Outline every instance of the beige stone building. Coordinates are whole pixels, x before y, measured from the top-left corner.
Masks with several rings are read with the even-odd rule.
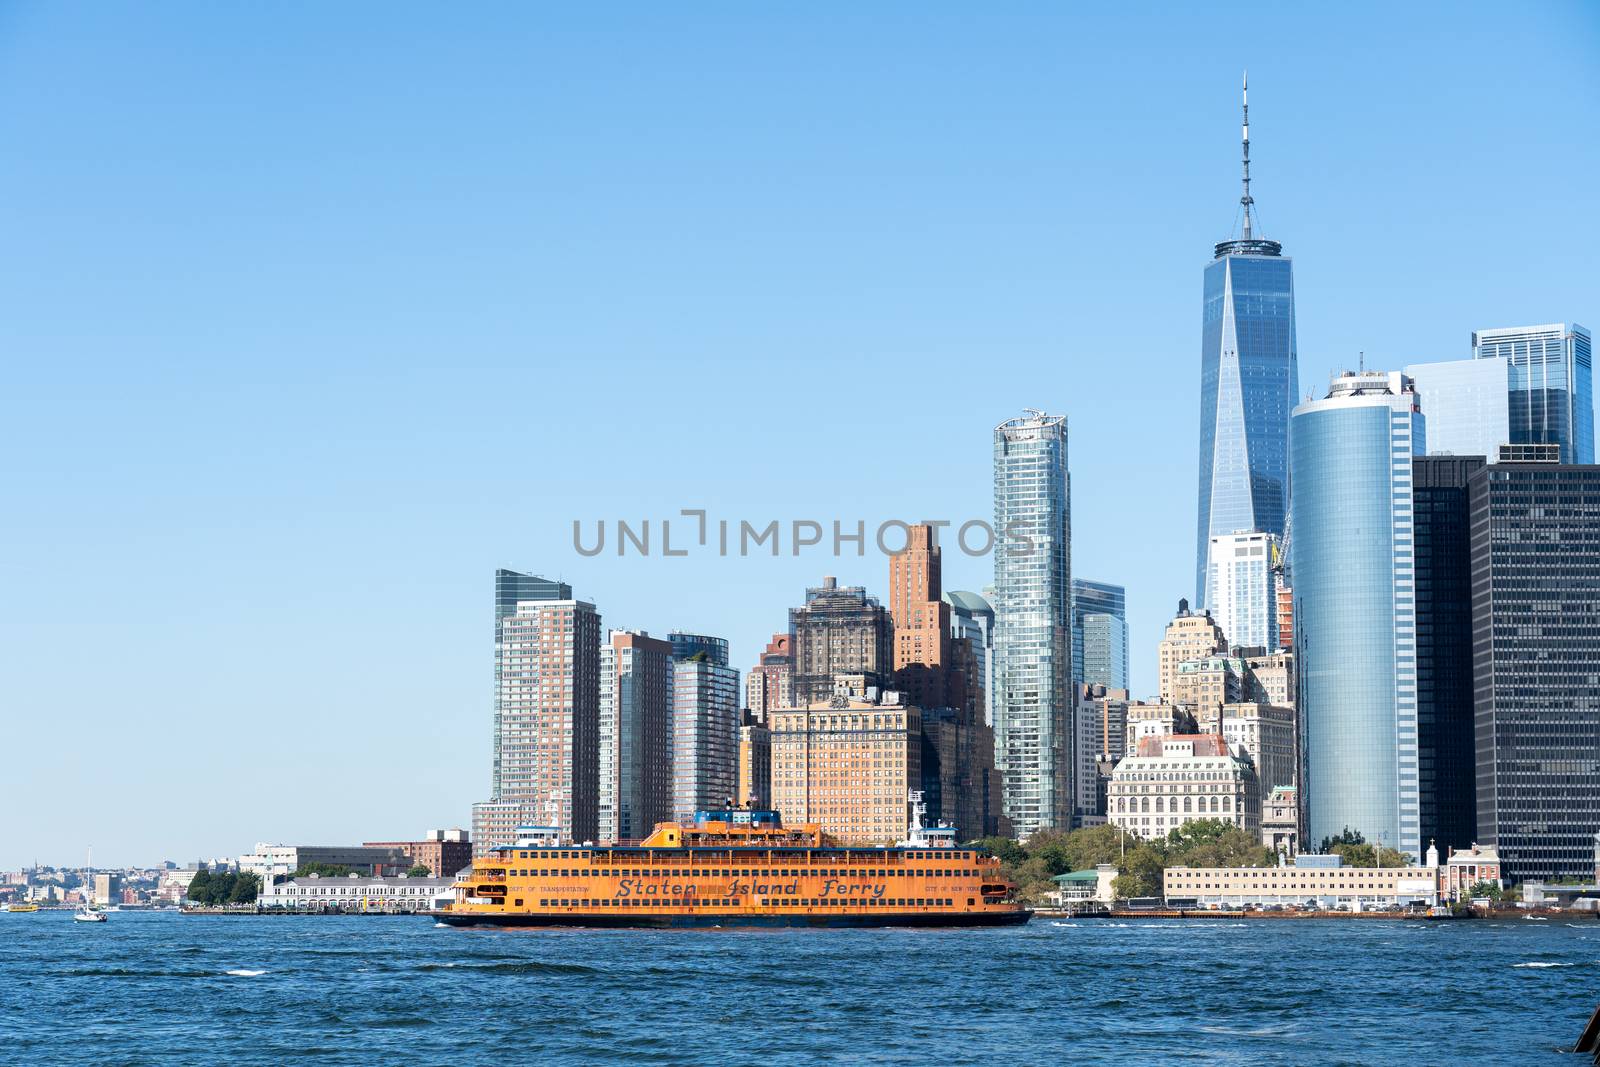
[[[1244,662],[1238,658],[1221,655],[1212,655],[1180,663],[1172,682],[1170,702],[1195,709],[1227,703],[1234,703],[1243,700],[1245,667]]]
[[[1190,821],[1208,819],[1232,823],[1253,835],[1260,833],[1261,793],[1252,762],[1236,754],[1221,736],[1210,734],[1181,734],[1140,740],[1135,751],[1117,765],[1108,786],[1106,819],[1129,833],[1147,839],[1161,838]]]
[[[896,692],[874,702],[840,696],[802,708],[774,710],[770,715],[773,805],[788,825],[813,824],[849,844],[891,844],[906,834],[909,791],[920,788],[922,728],[919,708],[901,703]]]
[[[1268,795],[1277,788],[1296,785],[1296,745],[1297,723],[1294,708],[1256,703],[1232,703],[1219,707],[1200,707],[1196,712],[1197,725],[1202,733],[1220,733],[1236,751],[1248,756],[1255,766],[1263,795]]]
[[[1410,904],[1434,906],[1439,897],[1438,872],[1433,868],[1354,868],[1338,865],[1338,856],[1301,855],[1293,866],[1253,868],[1203,868],[1169,867],[1163,872],[1163,891],[1168,902],[1195,902],[1202,907],[1237,908],[1245,906],[1311,906],[1322,909],[1364,910]]]
[[[1158,647],[1158,660],[1160,699],[1163,703],[1178,703],[1175,690],[1180,666],[1187,662],[1227,652],[1228,643],[1220,627],[1207,613],[1196,614],[1190,611],[1187,600],[1179,600],[1179,614],[1170,622]]]
[[[1296,700],[1294,654],[1289,651],[1263,653],[1256,650],[1238,653],[1245,666],[1244,691],[1241,700],[1292,707]]]
[[[738,741],[738,802],[758,810],[772,808],[771,771],[771,732],[766,722],[747,709],[743,712]]]

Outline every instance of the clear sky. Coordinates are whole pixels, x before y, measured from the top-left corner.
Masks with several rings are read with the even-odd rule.
[[[988,6],[919,3],[770,5],[26,4],[0,6],[0,715],[0,862],[124,863],[238,854],[258,840],[343,843],[464,824],[489,787],[492,569],[505,565],[567,580],[615,626],[725,634],[742,669],[822,574],[886,591],[883,558],[583,558],[572,549],[572,520],[654,519],[705,506],[714,519],[952,519],[991,515],[991,428],[1029,405],[1070,416],[1076,574],[1128,585],[1135,689],[1154,688],[1153,641],[1193,578],[1201,269],[1237,214],[1239,73],[1250,69],[1254,189],[1265,230],[1295,259],[1302,389],[1358,358],[1381,369],[1467,355],[1472,328],[1572,320],[1600,328],[1600,9],[1591,4],[1174,7],[1125,15],[1061,4]],[[950,554],[947,587],[982,588],[989,563]]]

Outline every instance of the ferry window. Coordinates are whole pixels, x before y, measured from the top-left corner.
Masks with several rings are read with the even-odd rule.
[[[974,898],[968,898],[967,903],[969,907],[975,905],[975,901]]]
[[[522,898],[515,898],[514,905],[518,907],[522,907],[524,902]]]

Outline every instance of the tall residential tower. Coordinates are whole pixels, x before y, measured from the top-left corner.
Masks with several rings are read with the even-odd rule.
[[[996,427],[994,443],[995,530],[1002,539],[994,550],[995,670],[994,716],[996,763],[1002,776],[1004,812],[1019,838],[1048,827],[1070,828],[1073,813],[1072,758],[1070,495],[1067,418],[1030,410]]]

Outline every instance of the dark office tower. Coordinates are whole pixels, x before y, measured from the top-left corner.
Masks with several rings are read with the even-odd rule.
[[[1450,848],[1467,849],[1477,840],[1476,828],[1470,538],[1468,484],[1471,476],[1485,466],[1485,458],[1474,456],[1413,457],[1419,810],[1422,842],[1434,842],[1445,855]]]
[[[1477,829],[1480,840],[1497,848],[1505,877],[1512,882],[1569,877],[1593,878],[1596,834],[1600,829],[1600,466],[1505,462],[1484,467],[1470,478],[1472,594],[1476,730]]]
[[[1212,536],[1251,531],[1284,536],[1288,505],[1288,430],[1291,411],[1298,399],[1292,260],[1283,256],[1280,243],[1255,236],[1253,199],[1250,193],[1248,109],[1245,105],[1241,236],[1218,243],[1204,276],[1196,589],[1197,610],[1210,606],[1205,601],[1209,541]]]
[[[889,612],[862,587],[839,587],[834,577],[825,577],[823,586],[807,588],[805,606],[790,610],[790,630],[794,652],[793,696],[797,707],[829,700],[835,694],[835,678],[848,675],[866,687],[887,688],[892,680],[893,644],[893,623]]]

